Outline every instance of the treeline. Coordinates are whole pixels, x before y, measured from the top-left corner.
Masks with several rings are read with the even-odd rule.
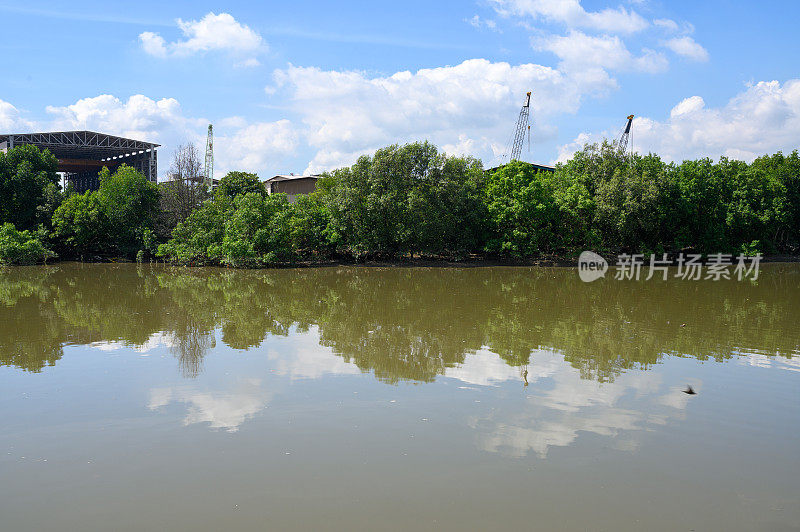
[[[186,180],[176,180],[157,186],[129,167],[102,171],[99,191],[77,194],[59,190],[54,156],[30,146],[15,147],[0,158],[0,261],[11,263],[37,263],[55,257],[90,260],[100,257],[120,256],[145,260],[157,258],[183,264],[214,264],[249,267],[305,261],[380,259],[393,260],[417,257],[460,259],[472,256],[519,260],[546,257],[570,257],[587,248],[601,252],[675,252],[797,254],[800,249],[800,159],[797,152],[761,157],[749,164],[725,158],[666,163],[655,154],[626,156],[610,143],[588,145],[553,172],[538,171],[531,165],[517,161],[486,173],[477,158],[447,157],[428,142],[386,147],[348,167],[322,175],[315,193],[299,197],[291,204],[283,194],[269,195],[256,174],[229,172],[212,192]]]

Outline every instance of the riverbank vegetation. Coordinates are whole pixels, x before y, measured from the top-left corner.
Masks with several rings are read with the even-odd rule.
[[[399,260],[422,257],[455,260],[473,257],[523,261],[540,258],[569,258],[586,249],[609,253],[626,252],[661,253],[669,252],[797,254],[800,250],[800,159],[797,152],[760,157],[750,164],[725,158],[666,163],[655,154],[626,156],[610,143],[588,145],[552,172],[539,171],[531,165],[517,161],[487,172],[476,158],[447,156],[427,142],[383,148],[349,166],[322,175],[315,192],[291,202],[282,194],[269,195],[257,175],[231,171],[212,192],[181,178],[155,186],[129,166],[100,173],[100,190],[79,194],[59,189],[54,156],[27,145],[0,154],[0,224],[0,263],[41,262],[49,258],[97,260],[107,257],[158,259],[184,264],[214,264],[239,267],[335,260]],[[189,164],[176,156],[176,168]]]

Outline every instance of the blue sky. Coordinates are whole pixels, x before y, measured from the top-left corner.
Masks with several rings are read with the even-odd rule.
[[[0,132],[61,129],[92,129],[161,143],[160,172],[166,174],[173,149],[188,141],[202,147],[208,122],[215,124],[218,173],[233,169],[256,171],[263,177],[286,172],[320,171],[352,163],[360,155],[390,143],[429,139],[450,153],[475,155],[488,166],[501,162],[525,91],[533,90],[533,144],[525,159],[545,163],[564,159],[585,142],[617,135],[627,114],[636,113],[632,142],[639,151],[654,151],[669,159],[725,155],[747,160],[766,152],[795,149],[800,143],[800,79],[796,22],[800,16],[800,4],[793,2],[713,2],[522,0],[363,2],[225,2],[139,2],[135,5],[104,2],[70,2],[68,11],[57,2],[11,3],[0,0]]]

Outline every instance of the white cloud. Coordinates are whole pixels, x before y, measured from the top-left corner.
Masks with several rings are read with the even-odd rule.
[[[125,101],[111,95],[101,95],[96,97],[82,99],[71,105],[61,107],[49,106],[46,110],[54,117],[46,129],[60,130],[87,129],[161,144],[159,168],[162,178],[167,173],[173,151],[178,145],[190,142],[202,148],[205,144],[205,134],[209,119],[185,116],[177,99],[169,98],[154,100],[143,95],[133,95]],[[220,127],[215,142],[215,168],[217,176],[233,169],[261,173],[272,171],[276,163],[288,154],[292,154],[297,147],[298,136],[289,120],[249,123],[239,116],[220,120]]]
[[[178,101],[173,98],[164,98],[160,100],[154,100],[140,94],[131,96],[126,102],[112,95],[106,94],[93,97],[85,98],[67,106],[48,106],[45,110],[54,117],[50,127],[57,129],[80,129],[97,130],[107,133],[160,143],[164,142],[176,135],[184,135],[186,130],[195,129],[202,126],[205,120],[189,119],[184,117]]]
[[[240,56],[248,55],[236,65],[241,66],[256,66],[261,63],[252,55],[266,50],[266,44],[260,35],[249,27],[238,22],[228,13],[217,14],[210,12],[200,20],[184,21],[178,18],[176,23],[186,39],[172,42],[167,42],[161,35],[151,32],[144,32],[138,36],[144,51],[152,56],[164,58],[169,57],[186,57],[197,53],[209,51],[226,51]]]
[[[632,33],[640,31],[648,27],[648,22],[635,12],[621,7],[615,9],[607,8],[600,11],[592,12],[586,11],[578,0],[489,0],[495,10],[503,16],[529,16],[539,20],[563,24],[569,28],[582,28],[614,33]]]
[[[702,62],[708,61],[709,55],[706,49],[689,36],[683,36],[670,39],[664,42],[664,46],[665,46],[677,54],[695,61]]]
[[[185,116],[178,101],[173,98],[154,100],[143,95],[135,95],[125,100],[106,94],[79,100],[75,103],[67,106],[47,106],[47,112],[52,115],[52,120],[46,128],[52,130],[91,130],[160,144],[159,152],[159,176],[165,176],[168,170],[172,153],[178,145],[189,142],[199,145],[203,142],[202,136],[208,121],[201,118],[190,118]]]
[[[478,29],[486,28],[492,30],[497,30],[497,25],[495,21],[491,19],[485,19],[476,14],[470,19],[465,20],[472,26]]]
[[[167,56],[168,54],[165,40],[158,34],[151,32],[144,32],[138,36],[143,49],[147,54],[163,58]]]
[[[238,128],[232,134],[215,138],[215,175],[220,176],[232,170],[239,170],[260,173],[264,177],[269,177],[264,172],[274,172],[280,167],[279,163],[288,156],[293,154],[298,144],[298,136],[291,122],[285,119],[274,122],[258,122]]]
[[[33,124],[23,118],[20,112],[15,106],[10,103],[0,99],[0,131],[7,132],[26,132],[31,130]]]
[[[493,63],[483,59],[471,59],[457,65],[372,77],[363,72],[349,71],[326,71],[312,67],[289,67],[275,72],[275,87],[268,87],[268,92],[284,89],[304,124],[309,145],[317,151],[306,171],[313,172],[350,164],[361,154],[390,143],[428,139],[439,145],[468,147],[487,164],[503,150],[502,141],[507,137],[526,92],[533,90],[532,109],[535,131],[553,131],[538,126],[557,114],[576,112],[586,94],[604,94],[616,84],[601,72],[576,72],[568,76],[556,69],[534,64],[511,65],[504,62]]]
[[[533,39],[532,43],[535,49],[550,51],[562,60],[561,68],[567,70],[609,69],[614,70],[632,70],[655,73],[665,71],[669,63],[663,55],[651,50],[643,50],[643,54],[637,57],[633,55],[619,37],[606,35],[600,36],[591,36],[579,31],[570,31],[567,35],[539,37]]]
[[[666,30],[671,32],[675,32],[679,31],[679,26],[674,20],[668,19],[654,19],[653,24],[658,27],[660,27]]]
[[[235,63],[234,67],[241,68],[247,68],[259,66],[261,64],[259,60],[255,58],[250,58],[239,62]]]
[[[670,117],[674,118],[701,110],[705,105],[704,100],[699,96],[692,96],[681,101],[680,103],[673,107],[670,113]]]
[[[709,108],[701,96],[688,97],[673,107],[667,120],[659,121],[648,118],[635,118],[632,130],[632,140],[637,151],[657,153],[665,159],[678,161],[691,158],[724,156],[749,161],[761,155],[781,151],[788,152],[797,148],[800,135],[800,79],[788,80],[782,85],[777,81],[763,81],[753,85],[718,108]],[[603,135],[583,133],[572,143],[561,147],[559,159],[563,160],[585,143],[599,140]]]

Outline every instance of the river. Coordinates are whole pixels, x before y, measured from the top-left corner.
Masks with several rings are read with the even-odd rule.
[[[757,280],[601,280],[584,284],[574,268],[482,267],[466,268],[348,267],[263,270],[186,269],[157,265],[64,264],[0,269],[0,529],[5,530],[560,530],[800,530],[800,264],[764,264]]]

